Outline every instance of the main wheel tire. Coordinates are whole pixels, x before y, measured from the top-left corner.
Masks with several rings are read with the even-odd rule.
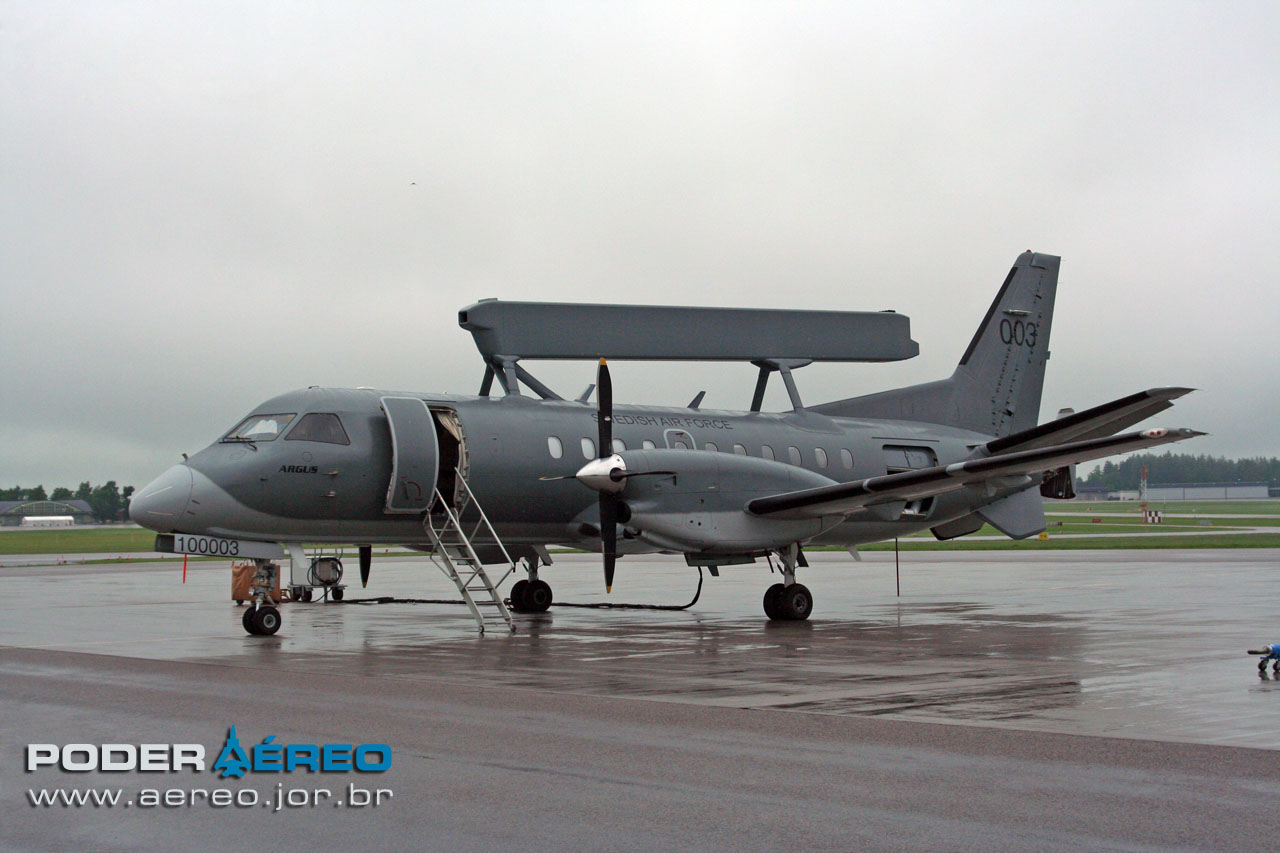
[[[521,579],[514,583],[510,590],[509,597],[511,604],[511,608],[514,612],[523,613],[528,611],[527,596],[530,583],[527,579]]]
[[[307,588],[302,591],[301,601],[308,603],[312,601],[314,596],[313,590],[311,588]]]
[[[798,621],[807,619],[812,611],[812,595],[805,585],[796,583],[785,587],[779,598],[779,613],[783,619]]]
[[[764,612],[768,619],[773,620],[777,620],[782,618],[779,610],[779,601],[782,593],[785,587],[782,583],[775,583],[766,590],[763,600],[763,606]]]
[[[340,588],[333,588],[331,592],[331,596],[332,600],[337,601],[342,601],[344,597],[344,590]]]
[[[275,607],[265,606],[257,609],[254,622],[258,635],[269,636],[275,634],[280,628],[282,621],[279,611]]]
[[[553,595],[551,587],[544,580],[531,581],[525,595],[525,602],[529,612],[542,613],[549,609],[553,602]]]
[[[251,605],[242,613],[242,624],[247,633],[257,636],[259,633],[256,622],[256,609]]]

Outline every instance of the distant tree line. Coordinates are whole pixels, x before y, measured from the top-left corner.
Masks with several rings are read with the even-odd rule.
[[[1138,490],[1142,466],[1148,467],[1148,484],[1170,483],[1264,482],[1273,487],[1280,486],[1280,458],[1259,457],[1238,459],[1166,452],[1162,454],[1144,453],[1131,455],[1118,462],[1107,461],[1079,481],[1082,485],[1117,490]]]
[[[135,490],[133,486],[125,486],[122,491],[113,479],[104,484],[96,486],[87,481],[81,483],[76,491],[63,487],[54,488],[52,492],[47,494],[42,484],[31,488],[18,486],[6,489],[0,487],[0,501],[65,501],[74,499],[83,500],[90,506],[95,519],[101,522],[122,520],[130,498]]]

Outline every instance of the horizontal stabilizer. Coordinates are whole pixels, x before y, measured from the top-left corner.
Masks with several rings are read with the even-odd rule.
[[[993,454],[1019,450],[1027,450],[1075,441],[1112,435],[1172,406],[1172,402],[1195,389],[1174,387],[1150,389],[1033,427],[989,442],[986,446],[987,451]]]
[[[1007,488],[1021,478],[1038,477],[1047,471],[1064,466],[1183,440],[1205,434],[1191,429],[1152,429],[1142,431],[978,458],[950,464],[757,498],[747,504],[748,511],[755,514],[783,518],[801,518],[851,513],[869,505],[915,500],[972,486],[989,486],[996,489]]]
[[[1046,521],[1041,497],[1037,490],[1025,490],[1006,497],[976,510],[976,514],[1007,536],[1017,541],[1042,532],[1046,527]]]

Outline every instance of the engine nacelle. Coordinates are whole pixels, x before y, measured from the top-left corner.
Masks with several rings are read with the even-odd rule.
[[[836,481],[799,467],[763,459],[730,454],[675,450],[639,450],[619,453],[626,466],[626,485],[619,495],[626,506],[623,524],[642,541],[665,550],[714,554],[751,553],[810,539],[844,520],[841,515],[809,519],[778,519],[755,516],[745,510],[746,503],[755,498],[802,489],[833,485]]]

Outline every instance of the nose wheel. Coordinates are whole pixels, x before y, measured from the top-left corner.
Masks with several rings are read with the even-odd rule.
[[[269,636],[275,634],[279,629],[282,623],[282,619],[278,610],[273,605],[263,607],[250,607],[245,610],[242,619],[243,626],[248,633],[257,636]]]

